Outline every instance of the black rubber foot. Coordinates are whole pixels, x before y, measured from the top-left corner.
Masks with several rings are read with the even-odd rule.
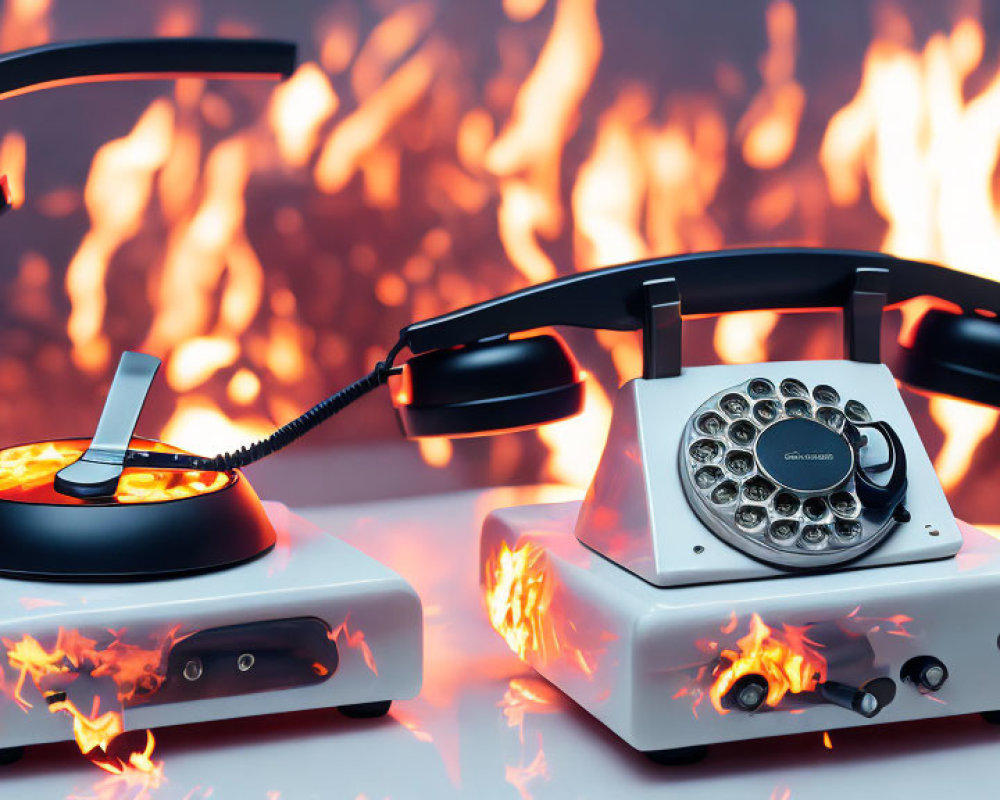
[[[708,753],[708,745],[694,746],[651,751],[646,751],[645,755],[657,764],[668,766],[680,766],[693,764],[702,761]]]
[[[1000,725],[1000,710],[994,710],[990,711],[986,711],[980,712],[981,717],[990,724],[995,725]]]
[[[377,701],[372,702],[338,706],[340,713],[350,718],[365,719],[375,718],[383,716],[389,712],[391,705],[391,701]]]
[[[24,753],[24,747],[18,746],[5,748],[0,749],[0,766],[8,765],[16,762],[21,759]]]

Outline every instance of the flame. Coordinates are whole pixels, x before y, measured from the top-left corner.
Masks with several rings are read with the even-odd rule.
[[[517,789],[519,796],[524,800],[533,800],[527,785],[540,778],[546,780],[550,775],[548,765],[539,740],[539,749],[530,764],[514,766],[510,765],[505,765],[505,780]]]
[[[595,378],[584,374],[585,390],[583,411],[577,416],[544,426],[538,430],[539,439],[549,448],[550,453],[546,470],[554,480],[572,486],[585,487],[590,483],[601,455],[610,423],[612,408],[610,399]]]
[[[71,341],[73,359],[79,368],[92,372],[102,370],[109,362],[110,348],[103,326],[107,300],[105,282],[111,258],[123,243],[138,232],[152,193],[155,172],[166,163],[175,116],[167,100],[161,99],[154,102],[142,115],[129,134],[104,144],[94,156],[84,190],[84,198],[91,225],[70,262],[66,274],[66,289],[72,305],[66,331]]]
[[[854,98],[831,118],[819,152],[831,198],[836,205],[854,205],[860,198],[863,176],[869,180],[872,203],[889,225],[881,247],[900,256],[937,260],[987,277],[995,273],[995,254],[1000,248],[1000,221],[992,181],[997,166],[1000,131],[1000,69],[978,94],[965,99],[965,79],[980,65],[984,50],[982,25],[972,17],[960,20],[949,34],[938,33],[931,36],[922,52],[916,52],[905,44],[910,35],[908,21],[897,12],[888,14],[881,35],[866,52],[861,84]]]
[[[0,52],[7,52],[42,44],[50,39],[49,15],[51,0],[6,0],[0,19]]]
[[[731,364],[753,363],[766,361],[768,356],[766,342],[777,323],[779,315],[772,311],[753,311],[726,314],[717,321],[714,336],[714,344],[716,351],[723,362]]]
[[[557,0],[552,28],[531,73],[519,88],[511,117],[485,155],[485,168],[499,178],[500,204],[498,211],[498,227],[502,244],[514,267],[531,283],[556,277],[555,266],[538,241],[538,235],[552,240],[560,233],[562,226],[562,208],[559,196],[560,166],[563,147],[571,132],[578,107],[594,76],[603,46],[596,10],[596,0]]]
[[[425,463],[432,467],[443,468],[450,463],[453,453],[453,446],[451,440],[441,437],[421,437],[417,441],[421,456]]]
[[[274,131],[279,152],[287,163],[295,167],[305,166],[316,147],[320,127],[337,111],[339,100],[324,72],[314,62],[306,62],[299,67],[291,78],[273,91],[269,112],[269,121]]]
[[[505,640],[510,649],[522,659],[527,659],[529,655],[545,660],[549,637],[545,618],[552,595],[552,582],[547,573],[545,553],[542,549],[530,543],[522,544],[512,551],[504,541],[495,555],[491,555],[484,566],[484,597],[490,624]]]
[[[748,674],[758,674],[768,681],[769,688],[765,703],[774,708],[789,691],[794,694],[815,690],[817,684],[825,680],[827,667],[825,658],[815,649],[820,646],[806,638],[807,629],[784,625],[782,632],[774,631],[764,623],[758,614],[753,613],[749,633],[737,642],[738,650],[723,649],[709,694],[713,705],[720,714],[728,713],[721,700],[737,680]]]
[[[0,494],[4,499],[21,501],[74,502],[50,491],[54,474],[80,457],[86,449],[87,443],[79,440],[38,443],[0,450]],[[166,470],[146,470],[138,468],[125,468],[115,494],[116,502],[123,503],[161,502],[217,491],[228,485],[231,479],[227,473],[217,472]],[[131,445],[157,452],[169,452],[177,449],[153,442],[135,443]]]
[[[109,745],[124,731],[122,712],[110,710],[100,714],[99,697],[95,696],[92,709],[88,714],[66,697],[64,687],[83,673],[95,678],[109,677],[116,685],[118,701],[124,705],[143,693],[154,693],[165,678],[165,655],[177,640],[177,627],[169,631],[151,648],[123,641],[124,631],[111,631],[111,642],[98,647],[98,641],[74,629],[60,628],[54,645],[49,649],[28,633],[16,641],[4,637],[1,641],[5,649],[7,663],[18,672],[18,680],[10,695],[26,714],[34,706],[23,695],[28,677],[38,693],[46,699],[50,713],[64,713],[72,719],[74,737],[80,751],[100,768],[122,778],[128,784],[151,788],[163,782],[162,764],[152,761],[155,740],[148,730],[144,751],[131,753],[125,760],[108,754]]]
[[[337,642],[342,635],[345,646],[360,650],[364,661],[368,669],[377,677],[378,671],[373,652],[367,642],[363,631],[357,629],[352,633],[348,627],[349,619],[349,614],[343,622],[327,634],[331,641]]]
[[[977,446],[995,431],[1000,413],[998,409],[944,396],[933,396],[928,403],[931,417],[945,435],[945,440],[934,461],[935,469],[943,487],[947,490],[955,488],[970,469]]]
[[[88,754],[95,750],[106,752],[111,741],[123,732],[122,714],[110,711],[98,716],[95,712],[90,715],[83,714],[69,699],[51,703],[49,709],[51,713],[65,712],[72,718],[74,735],[81,753]],[[97,765],[106,768],[101,764]]]
[[[823,743],[825,748],[829,750],[833,750],[833,745],[828,731],[823,731]]]
[[[408,59],[377,88],[364,101],[354,112],[337,124],[322,146],[313,174],[317,186],[321,191],[332,194],[343,189],[356,172],[364,159],[406,112],[410,110],[426,93],[435,74],[441,54],[438,47],[430,41]]]
[[[574,621],[563,606],[554,604],[557,581],[543,549],[535,543],[525,542],[512,549],[505,541],[485,559],[482,569],[482,587],[484,604],[490,624],[504,639],[510,649],[521,659],[533,664],[543,664],[556,659],[590,679],[595,673],[598,659],[606,652],[604,644],[617,638],[611,632],[603,631],[589,644],[583,642]]]
[[[26,145],[24,136],[16,131],[9,131],[0,140],[0,173],[6,176],[6,186],[10,204],[13,209],[19,208],[24,204],[25,192]]]
[[[789,0],[775,0],[767,7],[766,20],[770,47],[760,63],[764,85],[737,126],[737,135],[742,138],[742,155],[747,164],[759,169],[774,169],[787,161],[794,147],[805,102],[805,91],[794,79],[796,51],[796,9]]]
[[[509,682],[503,698],[498,705],[502,710],[508,726],[518,729],[520,742],[524,745],[524,719],[527,714],[547,714],[559,712],[560,706],[557,691],[544,680],[536,678],[511,678]]]

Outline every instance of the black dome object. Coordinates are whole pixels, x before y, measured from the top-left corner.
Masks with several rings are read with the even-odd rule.
[[[480,435],[543,424],[574,415],[583,408],[583,382],[575,360],[561,339],[552,335],[536,335],[524,338],[499,337],[445,350],[438,350],[415,356],[407,362],[392,397],[405,435],[409,437]]]
[[[992,406],[1000,406],[1000,320],[977,314],[956,314],[931,308],[918,323],[910,346],[903,348],[900,375],[902,381],[916,388],[957,397]]]
[[[168,578],[227,568],[260,556],[275,546],[276,534],[257,495],[240,471],[222,473],[221,487],[174,499],[142,502],[134,496],[129,503],[116,497],[97,500],[82,500],[57,493],[53,486],[54,466],[36,479],[20,482],[8,476],[0,490],[0,576],[20,579],[75,581],[130,581]],[[89,440],[70,440],[41,445],[74,444],[82,452]],[[125,471],[161,475],[166,473],[129,468]],[[144,440],[133,440],[133,445],[144,446]]]

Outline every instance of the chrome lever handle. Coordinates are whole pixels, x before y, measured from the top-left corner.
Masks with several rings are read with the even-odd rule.
[[[76,497],[89,499],[113,496],[122,473],[130,441],[150,387],[161,362],[157,357],[126,350],[121,358],[94,435],[86,452],[76,461],[60,470],[55,476],[54,487],[58,492]]]

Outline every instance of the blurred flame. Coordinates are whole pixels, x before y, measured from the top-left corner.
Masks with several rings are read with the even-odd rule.
[[[756,363],[768,360],[768,353],[766,343],[778,320],[778,313],[771,311],[753,311],[726,314],[718,319],[714,335],[714,347],[722,362],[730,364]]]
[[[545,7],[547,0],[503,0],[503,8],[506,15],[513,21],[522,22],[532,19]]]
[[[429,41],[408,59],[366,98],[357,109],[337,124],[324,143],[314,170],[314,180],[321,191],[332,194],[343,189],[356,172],[363,160],[379,142],[383,140],[402,115],[412,108],[427,91],[433,79],[441,55],[438,47]]]
[[[84,198],[91,225],[70,262],[66,274],[66,287],[72,306],[67,326],[67,333],[72,343],[72,356],[78,367],[90,372],[102,371],[109,362],[109,344],[103,328],[107,298],[105,283],[110,260],[121,245],[138,232],[151,196],[154,175],[167,159],[173,128],[173,111],[167,100],[159,99],[150,105],[128,135],[104,144],[94,156],[84,190]]]
[[[519,88],[511,116],[485,155],[485,168],[499,178],[500,204],[498,211],[498,228],[503,246],[514,267],[531,283],[556,277],[555,267],[539,243],[537,236],[554,239],[562,229],[562,208],[559,196],[560,169],[562,149],[572,130],[579,105],[591,83],[601,55],[603,44],[596,12],[596,0],[557,0],[552,27],[532,71]]]
[[[828,731],[823,731],[823,743],[825,748],[829,750],[833,750],[833,745]]]
[[[49,13],[51,0],[6,0],[0,19],[0,52],[4,53],[41,44],[50,39]]]
[[[25,194],[26,144],[23,135],[16,131],[9,131],[0,140],[0,175],[6,176],[11,208],[21,208],[24,202]]]
[[[441,437],[423,437],[416,440],[423,460],[431,467],[442,468],[450,463],[453,453],[453,446],[451,440]]]
[[[601,455],[610,423],[612,408],[610,400],[598,381],[587,373],[584,377],[585,385],[584,407],[579,415],[540,427],[538,431],[539,438],[550,450],[545,470],[557,482],[579,487],[586,487],[590,483]]]
[[[818,645],[807,638],[807,629],[784,625],[782,632],[774,631],[764,623],[758,614],[753,613],[748,634],[737,641],[738,650],[723,649],[709,693],[713,705],[720,714],[728,713],[721,700],[733,685],[744,675],[756,674],[765,678],[769,686],[765,704],[774,708],[788,692],[795,693],[813,690],[826,679],[827,661],[817,650]]]
[[[911,50],[887,32],[873,42],[866,53],[860,87],[851,102],[832,116],[819,152],[831,198],[836,205],[852,205],[859,202],[863,176],[869,180],[872,204],[888,223],[882,249],[901,256],[941,261],[957,268],[986,276],[995,274],[995,255],[1000,249],[1000,218],[993,188],[1000,137],[1000,69],[979,94],[965,100],[964,81],[981,62],[983,51],[983,29],[977,20],[966,18],[957,23],[950,34],[933,34],[920,54]],[[906,21],[895,15],[893,24],[907,26]]]
[[[934,461],[935,469],[943,487],[947,490],[954,489],[970,469],[973,456],[978,445],[995,430],[1000,411],[995,408],[976,404],[945,396],[933,396],[929,402],[929,410],[932,418],[945,435],[945,440]]]
[[[522,800],[532,800],[532,795],[528,788],[530,783],[540,778],[545,779],[550,775],[543,749],[539,746],[537,753],[530,763],[523,766],[505,765],[505,780],[517,789],[518,793]]]
[[[336,112],[339,100],[324,72],[314,62],[306,62],[300,66],[289,80],[275,89],[272,95],[269,111],[269,121],[275,134],[279,152],[286,162],[293,166],[304,166],[315,149],[319,130],[326,120]]]
[[[775,0],[768,7],[766,13],[767,32],[770,46],[760,65],[764,85],[737,126],[737,134],[742,140],[742,155],[747,164],[759,169],[773,169],[787,161],[795,145],[799,123],[805,102],[805,91],[794,79],[796,51],[796,13],[794,5],[788,0]]]

